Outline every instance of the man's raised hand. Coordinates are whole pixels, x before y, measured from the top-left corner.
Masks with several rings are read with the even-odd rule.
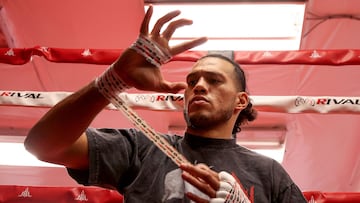
[[[192,25],[192,20],[184,19],[172,20],[180,14],[178,10],[170,12],[157,20],[152,30],[149,32],[149,24],[153,11],[153,7],[149,6],[142,23],[138,40],[118,58],[114,64],[117,73],[127,85],[134,87],[141,90],[160,92],[175,93],[187,87],[185,82],[170,82],[164,79],[159,67],[170,60],[171,56],[178,54],[193,48],[207,41],[207,37],[202,37],[187,41],[174,46],[169,47],[169,42],[174,32],[179,28],[186,25]],[[167,27],[163,30],[163,26],[168,23]]]

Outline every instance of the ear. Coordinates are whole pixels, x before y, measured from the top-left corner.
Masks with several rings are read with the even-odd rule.
[[[247,107],[247,106],[249,102],[249,97],[247,93],[245,92],[241,92],[237,93],[237,103],[235,109],[240,110],[242,110]]]

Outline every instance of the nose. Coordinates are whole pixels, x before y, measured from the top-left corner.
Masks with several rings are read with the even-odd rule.
[[[206,80],[203,78],[199,78],[199,79],[193,89],[194,93],[196,94],[200,94],[207,93],[208,89]]]

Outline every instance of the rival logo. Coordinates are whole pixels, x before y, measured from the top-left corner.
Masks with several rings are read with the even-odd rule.
[[[41,99],[43,98],[41,94],[42,93],[32,93],[16,92],[2,92],[0,95],[0,96],[5,97],[11,97],[24,98],[37,99]]]
[[[152,102],[152,103],[156,102],[169,101],[174,101],[172,102],[179,101],[183,101],[184,98],[183,95],[156,95],[158,96],[152,95],[139,95],[135,97],[135,102],[139,102],[141,101],[148,102]]]
[[[183,96],[181,95],[158,95],[156,99],[156,101],[181,101],[183,100]]]
[[[295,100],[295,106],[306,105],[308,105],[315,106],[315,102],[316,103],[314,99],[305,98],[301,97],[297,97]]]
[[[344,105],[348,104],[353,105],[360,105],[360,99],[339,98],[338,99],[334,98],[316,98],[318,99],[309,98],[297,97],[295,100],[295,106],[305,105],[309,105],[313,106],[318,105]]]
[[[317,99],[317,100],[316,104],[321,105],[325,105],[338,104],[336,105],[340,104],[344,104],[343,105],[345,104],[360,105],[360,99],[336,99],[332,98],[334,99],[328,98],[321,98]]]

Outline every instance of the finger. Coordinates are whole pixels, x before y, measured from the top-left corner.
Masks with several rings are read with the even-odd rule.
[[[148,9],[142,22],[140,32],[142,34],[148,34],[148,29],[150,20],[153,13],[153,7],[151,4],[148,8]]]
[[[184,164],[179,167],[184,171],[183,175],[183,179],[188,181],[191,184],[206,194],[211,197],[215,197],[220,183],[219,182],[218,174],[217,173],[213,171],[205,165],[201,164],[196,166],[188,164]]]
[[[169,13],[157,20],[156,24],[154,26],[153,30],[151,31],[151,35],[153,35],[158,36],[160,32],[163,25],[168,22],[172,19],[179,15],[181,12],[178,10],[174,11],[173,11]]]
[[[202,163],[198,163],[198,165],[197,163],[195,167],[197,167],[204,170],[211,170],[207,165]]]
[[[182,175],[182,177],[184,180],[185,181],[192,185],[199,190],[205,194],[212,198],[216,196],[216,192],[209,184],[202,180],[197,178],[197,177],[192,176],[191,174],[187,172],[183,172]]]
[[[174,21],[170,23],[163,33],[163,37],[168,40],[170,40],[170,39],[177,28],[178,30],[178,28],[186,25],[190,25],[194,22],[192,20],[184,19],[181,19]]]
[[[192,175],[199,178],[203,180],[217,190],[219,187],[220,186],[218,173],[217,173],[204,164],[199,164],[195,166],[193,165],[187,164],[186,164],[179,166],[185,171],[186,171]]]
[[[208,203],[209,201],[205,199],[201,198],[198,196],[192,193],[188,192],[187,194],[186,192],[186,196],[191,200],[197,203]]]
[[[172,47],[171,46],[170,52],[172,55],[176,55],[185,51],[191,49],[204,43],[208,40],[207,39],[206,37],[203,37],[182,43],[179,44]]]

